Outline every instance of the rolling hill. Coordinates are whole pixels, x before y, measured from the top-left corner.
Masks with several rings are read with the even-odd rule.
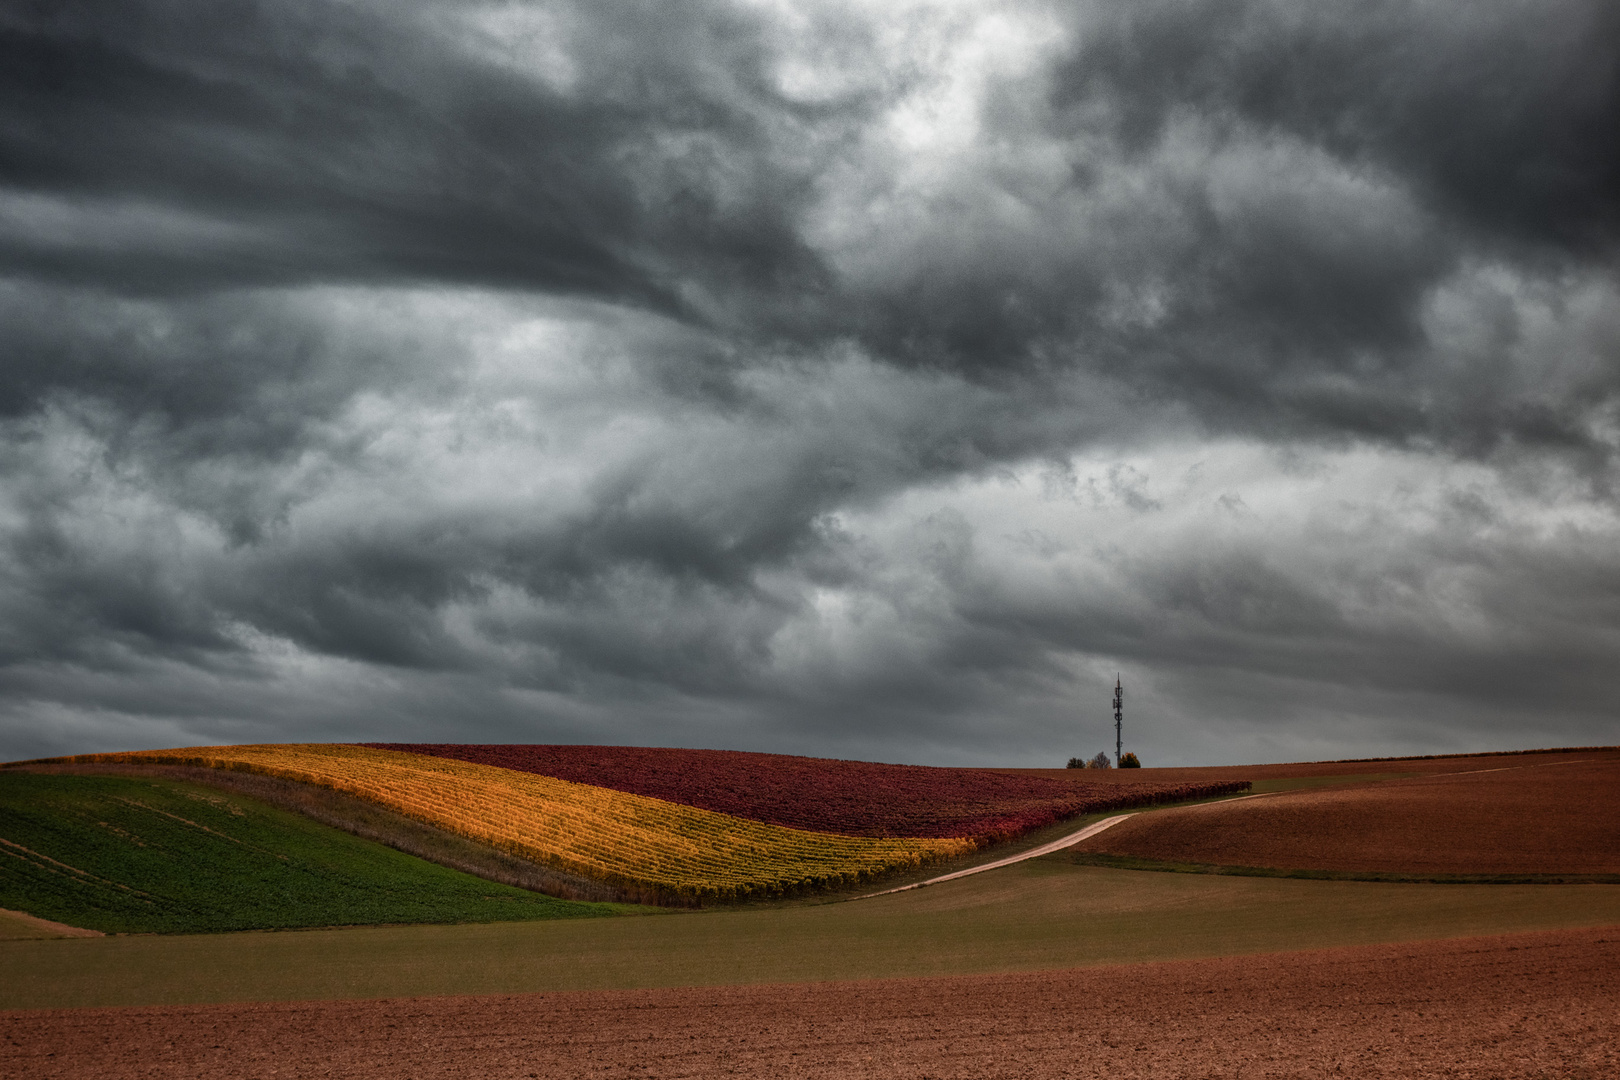
[[[202,932],[394,923],[463,923],[587,917],[646,910],[619,905],[567,901],[488,881],[427,862],[249,798],[159,777],[60,775],[0,770],[0,907],[104,933]]]
[[[409,819],[581,880],[614,886],[626,898],[685,903],[767,897],[847,886],[968,853],[1080,813],[1229,793],[1246,786],[1236,781],[1094,785],[1079,778],[1011,777],[988,770],[935,769],[710,751],[529,747],[414,747],[409,750],[340,744],[279,744],[87,755],[35,763],[39,767],[200,770],[199,777],[253,775],[360,799]],[[549,773],[581,769],[582,750],[594,756],[588,784]]]

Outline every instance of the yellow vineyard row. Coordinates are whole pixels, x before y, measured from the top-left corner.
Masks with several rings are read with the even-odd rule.
[[[210,747],[79,756],[71,760],[87,763],[140,763],[202,766],[273,776],[316,785],[369,800],[409,817],[565,871],[598,880],[690,897],[732,898],[859,881],[873,875],[971,851],[976,844],[970,839],[873,839],[791,829],[609,789],[457,760],[339,744],[287,744]]]

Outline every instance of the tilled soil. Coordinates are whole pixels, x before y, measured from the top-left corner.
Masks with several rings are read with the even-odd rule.
[[[1155,767],[1086,771],[1086,782],[1107,783],[1172,782],[1202,782],[1226,780],[1263,781],[1401,774],[1427,775],[1582,760],[1620,761],[1620,747],[1599,747],[1586,749],[1483,754],[1479,755],[1327,761],[1317,762],[1184,767]],[[1064,776],[1066,769],[1008,769],[999,771],[1023,775]]]
[[[1140,1078],[1426,1077],[1599,1079],[1620,1076],[1620,931],[1619,927],[1236,958],[1020,974],[820,984],[470,997],[0,1013],[0,1075],[31,1078],[294,1077],[382,1078],[665,1077]]]
[[[1476,759],[1484,770],[1385,781],[1356,787],[1307,790],[1198,806],[1166,809],[1134,817],[1076,846],[1075,850],[1160,860],[1269,868],[1470,875],[1507,874],[1620,874],[1620,756],[1605,755],[1589,761],[1537,762],[1515,759]]]

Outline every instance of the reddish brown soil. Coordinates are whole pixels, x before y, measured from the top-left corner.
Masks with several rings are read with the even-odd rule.
[[[1227,780],[1247,780],[1257,783],[1270,780],[1389,774],[1413,774],[1426,775],[1578,760],[1620,760],[1620,746],[1564,751],[1529,751],[1506,754],[1497,753],[1455,757],[1432,757],[1199,767],[1085,770],[1083,774],[1088,782],[1113,783],[1161,782],[1176,783],[1196,783]],[[1077,772],[1063,769],[1009,769],[1000,771],[1012,774],[1059,777]]]
[[[1210,1078],[1425,1077],[1596,1080],[1620,1075],[1620,927],[1237,958],[1024,974],[829,984],[446,998],[0,1013],[0,1074],[21,1078],[286,1078],[753,1077],[1112,1078]]]
[[[1472,770],[1351,786],[1310,789],[1200,806],[1168,809],[1132,818],[1074,849],[1160,860],[1271,868],[1371,871],[1417,874],[1620,874],[1620,754],[1603,754],[1542,761],[1530,756],[1451,762]]]

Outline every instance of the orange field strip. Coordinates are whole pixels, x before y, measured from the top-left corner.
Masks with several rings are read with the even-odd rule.
[[[743,819],[647,797],[474,763],[340,744],[282,744],[214,747],[88,755],[61,760],[79,764],[116,763],[203,766],[286,778],[358,796],[420,821],[575,874],[615,884],[653,888],[680,897],[726,899],[775,894],[802,887],[852,884],[880,873],[970,852],[976,845],[971,839],[874,839],[805,831]]]

